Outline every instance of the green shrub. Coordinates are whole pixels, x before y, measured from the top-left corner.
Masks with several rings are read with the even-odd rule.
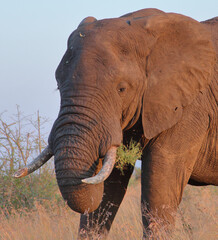
[[[116,166],[122,173],[123,175],[123,170],[125,166],[129,164],[133,166],[135,165],[136,160],[141,158],[142,150],[140,143],[134,142],[136,141],[131,140],[129,146],[126,146],[122,144],[117,150],[117,153]]]
[[[58,191],[56,180],[54,174],[49,170],[45,169],[42,173],[35,173],[25,177],[21,179],[15,179],[10,175],[0,176],[0,207],[10,213],[11,209],[15,209],[26,208],[30,209],[34,208],[36,201],[42,203],[46,200],[50,200],[55,199],[55,196]]]

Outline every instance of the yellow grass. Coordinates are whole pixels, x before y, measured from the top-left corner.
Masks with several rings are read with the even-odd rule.
[[[69,240],[76,239],[79,222],[79,215],[70,210],[67,206],[57,206],[50,202],[45,202],[45,204],[35,206],[35,210],[29,211],[23,209],[20,214],[15,212],[11,215],[0,214],[0,240]],[[218,240],[218,195],[215,187],[195,187],[187,186],[185,190],[184,196],[177,215],[176,227],[172,237],[168,236],[163,231],[162,239],[185,240]],[[136,240],[142,238],[142,227],[140,209],[140,183],[129,187],[127,194],[115,220],[108,238],[110,240]]]

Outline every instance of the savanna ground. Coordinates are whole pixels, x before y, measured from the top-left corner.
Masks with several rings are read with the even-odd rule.
[[[77,239],[78,228],[79,224],[79,214],[75,213],[67,207],[59,193],[55,178],[52,161],[47,164],[35,173],[23,179],[14,179],[12,176],[14,170],[24,165],[31,160],[45,147],[46,143],[44,136],[48,135],[47,133],[43,134],[43,124],[47,121],[37,114],[36,120],[24,117],[18,107],[18,112],[13,121],[5,121],[0,114],[0,240],[68,240]],[[218,240],[218,189],[213,186],[195,187],[187,185],[184,192],[182,201],[176,216],[176,222],[175,229],[170,237],[162,227],[161,239],[172,240]],[[140,178],[139,169],[137,169],[130,182],[127,193],[115,219],[108,238],[110,240],[138,240],[142,239],[142,227],[140,205]],[[129,162],[134,156],[138,157],[139,152],[137,147],[133,146],[130,152],[123,147],[119,153],[120,160],[124,159]],[[162,226],[160,221],[156,220],[156,224]],[[99,239],[97,235],[94,239]]]
[[[76,239],[79,222],[79,214],[75,213],[69,209],[66,205],[60,204],[45,200],[43,204],[39,204],[35,203],[34,209],[30,210],[22,209],[18,212],[14,210],[10,215],[2,214],[0,216],[0,240],[36,240],[40,239],[47,240],[58,240],[62,239],[69,240]],[[218,197],[217,190],[213,186],[203,187],[197,187],[187,186],[184,193],[183,199],[178,212],[175,231],[171,237],[166,234],[163,229],[162,236],[163,239],[180,239],[187,240],[191,239],[198,240],[214,240],[218,239]],[[136,240],[142,238],[142,227],[140,209],[140,183],[138,181],[130,185],[124,200],[114,222],[110,233],[108,239],[113,240]]]

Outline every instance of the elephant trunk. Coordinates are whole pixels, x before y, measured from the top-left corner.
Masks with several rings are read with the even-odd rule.
[[[99,205],[101,201],[103,193],[103,183],[95,185],[90,185],[82,183],[82,179],[88,178],[96,175],[101,167],[101,162],[98,156],[98,150],[94,143],[89,141],[90,137],[88,133],[82,136],[82,132],[84,133],[86,130],[74,124],[72,127],[67,126],[63,129],[61,129],[61,135],[56,133],[53,147],[54,151],[54,155],[55,169],[57,181],[59,188],[64,199],[67,203],[71,209],[77,212],[82,213],[94,211]],[[79,128],[80,135],[75,134]]]
[[[57,181],[59,187],[62,195],[71,209],[79,213],[92,212],[98,207],[102,199],[104,187],[103,182],[109,175],[113,167],[113,162],[111,168],[105,167],[103,169],[104,174],[100,173],[100,181],[95,181],[94,185],[81,181],[96,176],[102,167],[101,159],[106,155],[108,150],[113,146],[121,142],[121,134],[115,137],[112,131],[108,132],[106,126],[101,117],[95,115],[95,111],[91,110],[91,106],[76,102],[70,105],[63,101],[58,118],[55,122],[49,138],[49,144],[51,147],[54,154],[55,169]],[[108,158],[112,163],[111,157]],[[108,117],[105,122],[109,121]],[[115,153],[117,152],[112,148]],[[99,175],[96,177],[99,179]]]

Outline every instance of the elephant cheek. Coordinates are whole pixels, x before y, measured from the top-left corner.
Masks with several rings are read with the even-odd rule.
[[[65,186],[64,191],[61,191],[63,197],[67,203],[68,205],[72,210],[82,214],[91,212],[97,209],[102,199],[103,195],[104,187],[103,183],[102,183],[95,185],[91,185],[83,184],[75,186],[68,186],[70,187]]]

